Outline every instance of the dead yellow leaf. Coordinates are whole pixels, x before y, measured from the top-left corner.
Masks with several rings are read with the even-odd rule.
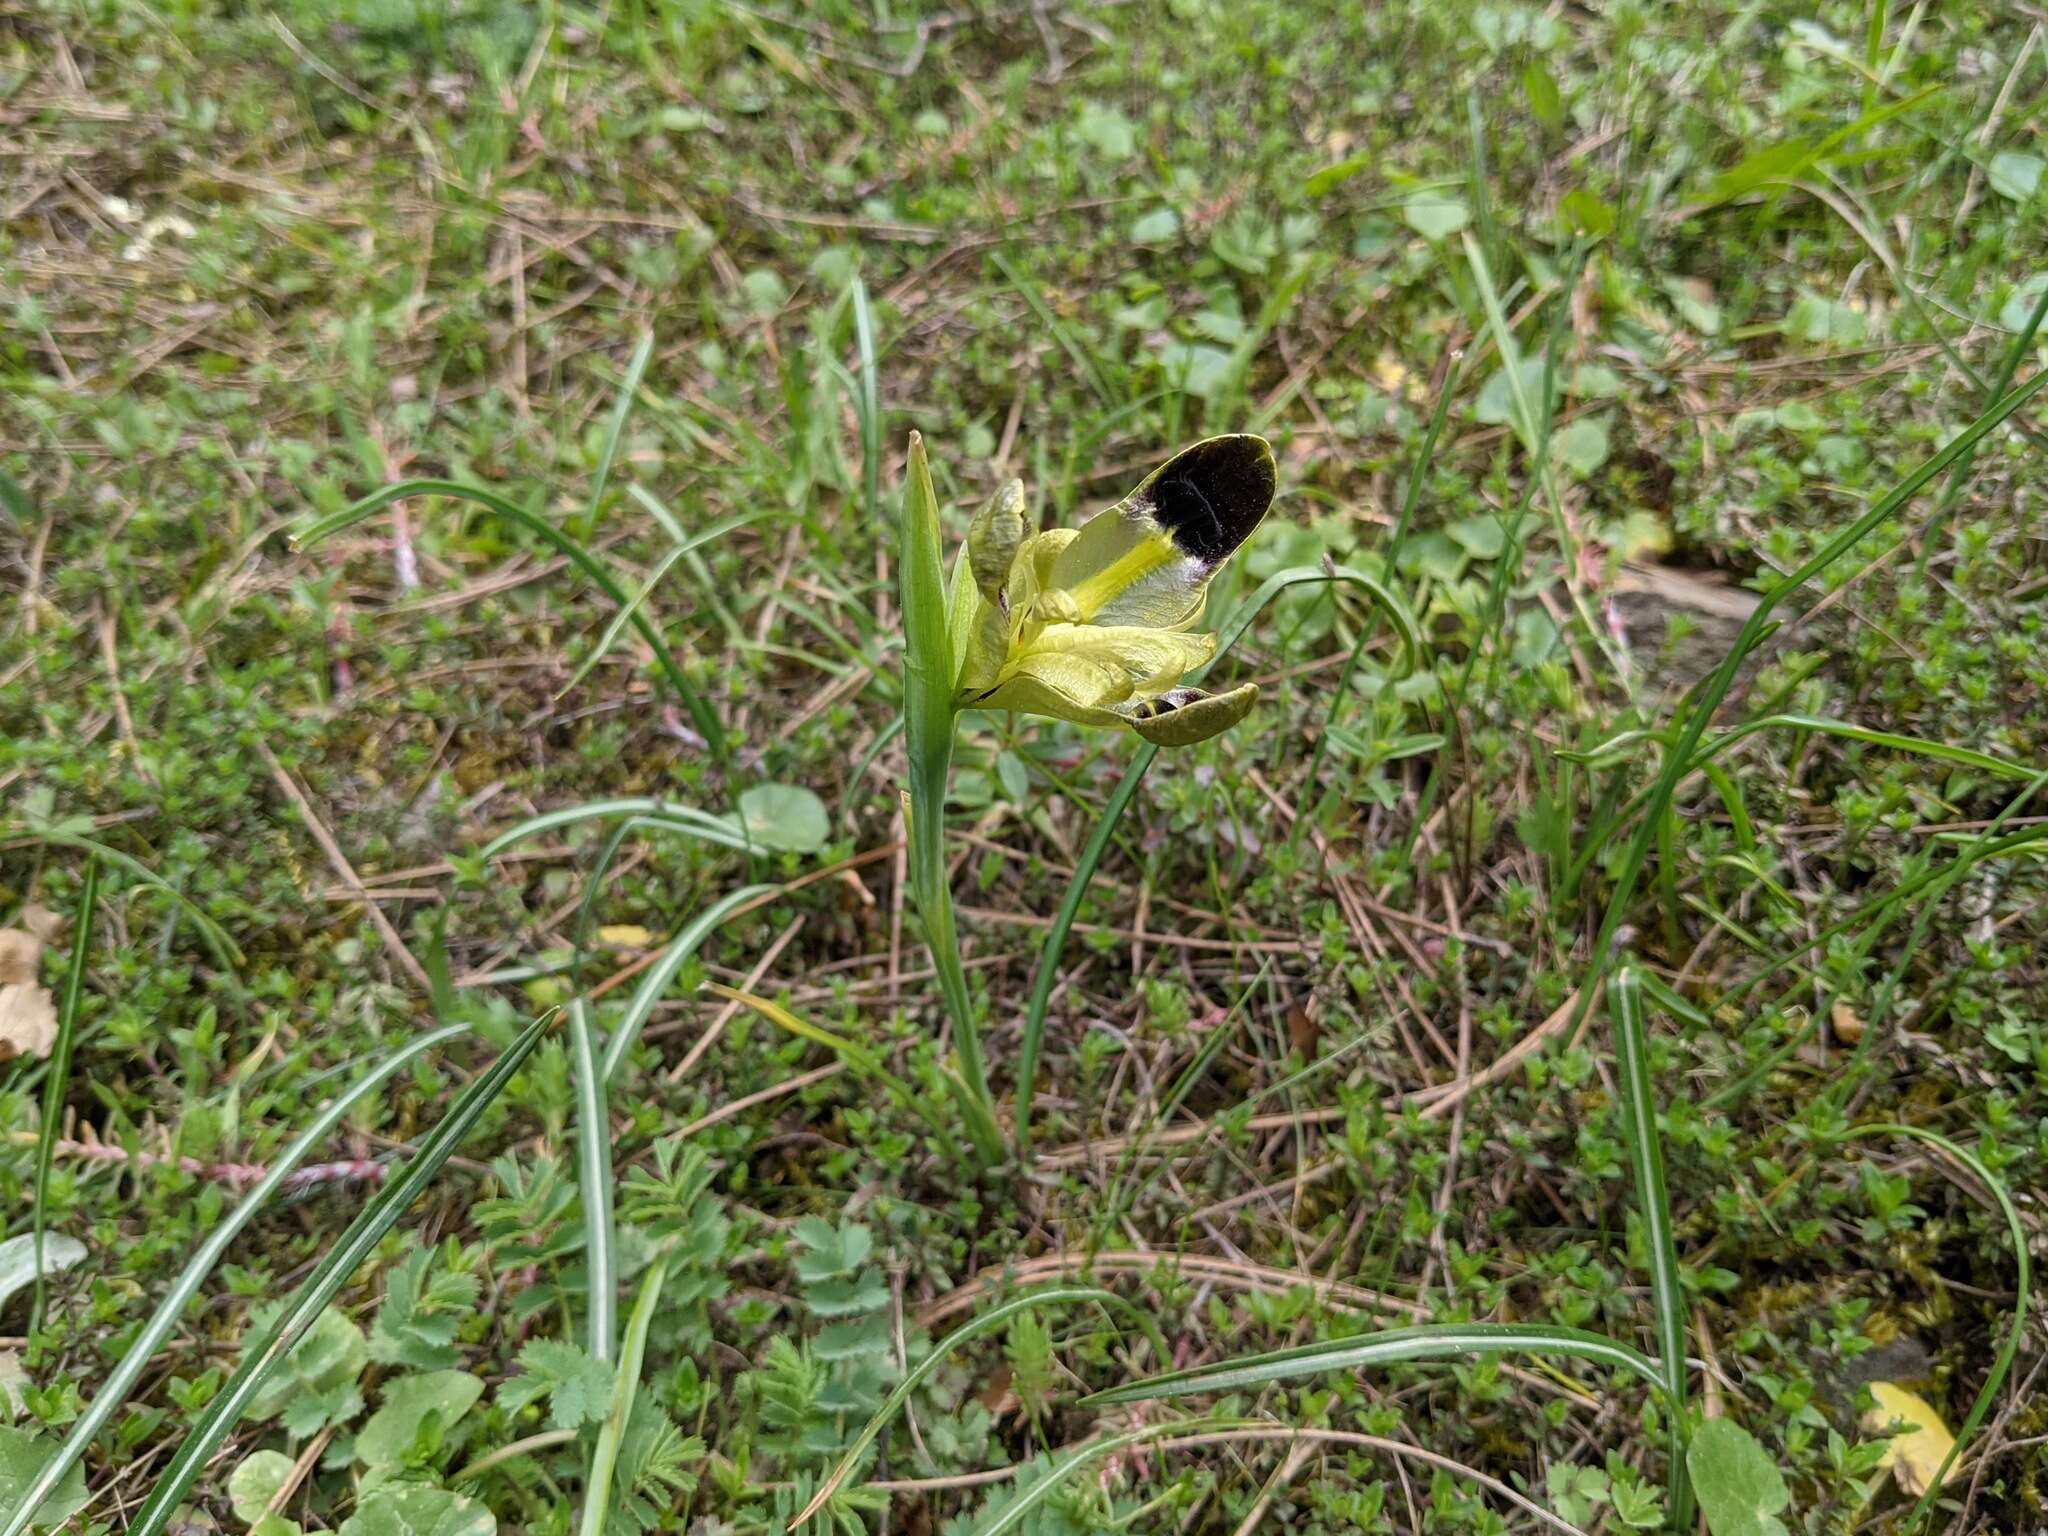
[[[1936,1410],[1921,1397],[1892,1383],[1880,1381],[1869,1383],[1877,1404],[1864,1418],[1864,1428],[1880,1433],[1896,1422],[1910,1426],[1888,1441],[1882,1465],[1890,1468],[1903,1491],[1917,1498],[1936,1479],[1956,1442]]]
[[[653,935],[647,928],[637,925],[608,925],[599,927],[598,935],[601,942],[609,946],[624,948],[644,948],[652,942]]]

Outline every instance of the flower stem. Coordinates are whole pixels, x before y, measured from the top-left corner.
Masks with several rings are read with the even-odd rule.
[[[944,812],[955,733],[953,646],[949,634],[936,499],[921,438],[912,433],[902,510],[899,551],[905,656],[904,701],[908,766],[908,858],[911,893],[953,1025],[962,1074],[949,1077],[980,1161],[987,1167],[1001,1160],[1002,1150],[977,1023],[958,946],[953,903],[944,850]]]
[[[953,742],[952,722],[949,718],[943,733],[943,755],[936,774],[936,791],[926,803],[914,787],[925,782],[925,775],[913,772],[913,790],[908,822],[910,876],[914,899],[948,1012],[952,1017],[961,1073],[948,1079],[959,1101],[980,1159],[985,1166],[1002,1160],[1002,1140],[995,1115],[979,1030],[958,945],[952,894],[945,860],[943,830],[943,801]]]

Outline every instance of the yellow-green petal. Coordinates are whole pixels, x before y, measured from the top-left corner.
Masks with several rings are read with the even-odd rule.
[[[1005,668],[1004,681],[989,690],[961,697],[962,707],[1010,710],[1101,726],[1122,724],[1125,718],[1113,707],[1131,699],[1131,683],[1120,671],[1084,657],[1049,653],[1024,658]]]
[[[1129,626],[1108,626],[1077,624],[1047,624],[1024,650],[1027,655],[1055,654],[1081,657],[1113,669],[1128,678],[1134,696],[1159,694],[1177,685],[1188,671],[1206,663],[1214,654],[1216,642],[1214,635]]]

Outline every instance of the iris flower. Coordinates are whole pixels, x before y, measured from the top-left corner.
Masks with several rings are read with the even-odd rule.
[[[956,708],[1007,709],[1099,726],[1127,727],[1160,746],[1182,746],[1208,739],[1242,720],[1258,697],[1255,683],[1213,695],[1182,681],[1214,656],[1216,637],[1191,628],[1200,620],[1210,579],[1265,518],[1277,480],[1270,446],[1257,435],[1228,435],[1197,442],[1154,471],[1121,502],[1078,529],[1029,530],[1021,481],[1005,484],[974,518],[954,584],[949,621],[957,677]]]

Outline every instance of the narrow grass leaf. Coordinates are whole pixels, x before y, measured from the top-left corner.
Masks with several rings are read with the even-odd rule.
[[[623,437],[654,348],[654,334],[649,331],[643,333],[630,359],[608,422],[585,511],[578,527],[579,536],[587,541],[595,531],[603,508],[604,498],[620,442]]]
[[[663,950],[659,959],[646,972],[606,1042],[602,1065],[606,1083],[613,1081],[659,1000],[680,970],[717,928],[739,909],[775,891],[778,887],[752,884],[729,894],[692,919]]]
[[[487,860],[497,857],[523,841],[586,821],[623,817],[644,817],[650,825],[663,825],[711,843],[745,851],[749,846],[743,829],[732,820],[681,803],[646,797],[628,797],[583,803],[536,815],[497,835],[480,849],[478,857]]]
[[[568,680],[552,696],[558,701],[573,692],[608,655],[622,633],[631,624],[675,564],[690,556],[696,549],[756,520],[758,513],[749,511],[720,520],[693,535],[678,541],[664,553],[641,586],[611,618],[599,639]]]
[[[1688,1325],[1654,1092],[1650,1078],[1639,972],[1625,965],[1608,990],[1621,1084],[1620,1100],[1651,1272],[1653,1313],[1670,1429],[1668,1499],[1673,1528],[1683,1530],[1690,1526],[1690,1495],[1685,1463]]]
[[[1631,1372],[1662,1393],[1667,1380],[1658,1363],[1625,1344],[1597,1333],[1549,1324],[1428,1324],[1382,1331],[1347,1339],[1332,1339],[1259,1355],[1220,1360],[1203,1366],[1162,1374],[1084,1398],[1084,1406],[1098,1406],[1233,1391],[1306,1376],[1362,1370],[1401,1362],[1456,1359],[1478,1354],[1508,1354],[1576,1358]]]
[[[568,1013],[577,1104],[578,1177],[585,1236],[587,1287],[587,1351],[594,1360],[611,1361],[616,1334],[616,1271],[613,1214],[612,1136],[607,1110],[606,1075],[599,1064],[586,1000],[579,996],[571,1002]]]
[[[221,925],[148,866],[131,856],[105,844],[59,828],[22,828],[22,835],[30,839],[73,849],[95,857],[102,862],[125,870],[164,895],[193,923],[221,966],[231,974],[244,960],[243,954]]]
[[[882,455],[882,421],[875,325],[868,294],[862,277],[857,273],[853,276],[850,293],[858,359],[858,387],[854,396],[862,443],[863,506],[867,527],[879,529],[881,516],[880,479]]]
[[[791,1034],[830,1049],[859,1074],[874,1081],[889,1091],[900,1103],[918,1113],[941,1137],[948,1132],[949,1126],[910,1085],[887,1068],[879,1055],[864,1045],[804,1019],[770,999],[716,983],[707,983],[704,991],[744,1005],[764,1019]]]
[[[32,1211],[35,1258],[29,1334],[41,1331],[45,1314],[45,1244],[47,1232],[47,1197],[76,1037],[99,888],[99,860],[89,855],[83,876],[64,987],[59,1003],[56,1032],[47,1066],[36,1151]]]
[[[590,1473],[586,1483],[580,1526],[581,1536],[604,1536],[620,1449],[639,1390],[648,1336],[666,1275],[666,1263],[658,1261],[649,1269],[630,1320],[614,1384],[613,1398],[593,1451]]]

